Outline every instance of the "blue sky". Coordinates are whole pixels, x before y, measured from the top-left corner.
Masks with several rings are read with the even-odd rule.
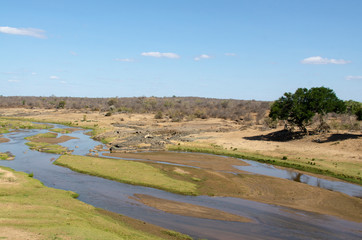
[[[294,0],[218,0],[162,0],[128,0],[59,1],[37,0],[5,0],[0,2],[0,95],[43,96],[111,97],[156,96],[191,96],[240,99],[275,100],[287,91],[293,92],[300,87],[306,88],[323,86],[332,88],[341,99],[362,101],[362,0]]]

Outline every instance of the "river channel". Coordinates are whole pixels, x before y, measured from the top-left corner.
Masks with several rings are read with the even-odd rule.
[[[11,140],[0,144],[0,152],[10,151],[16,158],[12,161],[0,161],[0,166],[9,167],[17,171],[34,172],[34,177],[49,187],[73,191],[79,194],[79,200],[97,207],[118,213],[170,229],[187,234],[195,238],[232,240],[237,239],[362,239],[362,224],[348,221],[331,216],[303,211],[236,198],[224,197],[192,196],[186,196],[174,194],[151,188],[129,185],[101,178],[78,173],[66,168],[54,165],[53,162],[59,155],[29,150],[24,137],[46,132],[48,130],[38,130],[34,129],[7,133],[2,136]],[[254,223],[241,223],[182,216],[168,213],[149,207],[129,198],[135,194],[145,194],[160,198],[182,202],[213,208],[252,219]],[[91,139],[82,129],[66,135],[78,138],[60,144],[74,150],[73,154],[84,155],[100,143]],[[360,196],[362,191],[360,186],[341,182],[337,182],[344,184],[342,189],[351,188],[346,194]],[[54,124],[55,128],[69,128],[65,126]],[[250,172],[259,173],[254,170]]]

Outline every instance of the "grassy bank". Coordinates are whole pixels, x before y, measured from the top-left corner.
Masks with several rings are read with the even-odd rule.
[[[105,144],[109,143],[111,141],[115,139],[114,138],[100,137],[97,136],[100,135],[110,130],[110,129],[104,127],[100,127],[96,124],[91,125],[91,124],[87,122],[77,121],[69,121],[49,120],[51,119],[45,120],[34,118],[12,117],[0,117],[0,129],[0,133],[7,133],[9,128],[1,128],[1,121],[3,121],[11,124],[13,122],[18,122],[23,123],[24,127],[29,125],[34,127],[32,128],[43,129],[42,126],[47,126],[46,129],[52,128],[53,127],[46,124],[34,124],[33,122],[44,123],[49,123],[65,125],[66,126],[80,128],[92,130],[90,134],[95,140],[100,141]],[[65,129],[53,128],[54,129],[50,129],[50,131],[62,133],[69,133],[70,131]],[[39,126],[38,125],[41,127],[37,128]]]
[[[23,119],[12,119],[0,117],[0,133],[6,133],[10,131],[8,130],[15,129],[47,129],[51,128],[51,126],[47,124],[39,124],[33,123]]]
[[[148,224],[113,213],[97,209],[90,205],[74,199],[75,193],[46,187],[39,181],[29,177],[26,173],[16,172],[8,168],[0,167],[0,214],[1,218],[0,231],[0,239],[111,239],[186,239],[186,237],[181,238],[171,237],[165,233],[168,230],[157,227],[153,227]],[[147,232],[142,231],[142,228],[146,229]]]
[[[169,177],[160,170],[148,164],[139,162],[122,160],[104,158],[70,155],[64,155],[55,161],[55,164],[69,168],[75,171],[101,177],[129,184],[137,185],[155,188],[185,195],[197,195],[196,184],[185,181],[177,180]]]
[[[362,177],[355,175],[350,175],[325,168],[322,163],[317,162],[322,160],[318,160],[312,159],[309,161],[301,161],[298,159],[288,159],[287,157],[279,158],[257,154],[241,152],[235,149],[225,149],[221,146],[210,144],[184,143],[181,145],[168,145],[167,148],[170,151],[195,152],[212,154],[232,157],[244,159],[251,160],[283,167],[291,168],[312,173],[325,175],[328,176],[333,177],[350,182],[355,183],[362,185]]]

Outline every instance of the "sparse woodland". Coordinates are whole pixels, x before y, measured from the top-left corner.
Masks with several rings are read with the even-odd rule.
[[[48,97],[20,96],[0,96],[0,108],[17,108],[21,107],[25,108],[52,109],[66,109],[82,111],[99,111],[109,116],[119,113],[148,113],[155,114],[155,118],[160,119],[169,119],[172,121],[185,121],[192,120],[196,118],[204,119],[211,118],[219,118],[233,120],[243,125],[251,126],[254,125],[262,125],[262,128],[273,128],[278,125],[284,125],[282,121],[277,122],[271,120],[268,116],[270,107],[273,102],[250,100],[220,99],[193,97],[150,97],[112,98],[100,98],[60,97],[52,96]],[[331,113],[326,116],[328,123],[332,129],[355,130],[361,130],[361,125],[354,114],[349,113],[341,114]],[[315,125],[319,116],[315,116],[314,120],[311,122],[311,126]]]

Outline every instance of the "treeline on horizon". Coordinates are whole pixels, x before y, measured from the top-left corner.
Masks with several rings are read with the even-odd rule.
[[[247,100],[221,99],[194,97],[134,97],[96,98],[74,97],[58,97],[54,96],[46,97],[24,96],[0,96],[0,108],[16,108],[20,107],[29,108],[58,109],[67,109],[82,110],[106,112],[109,115],[116,113],[154,113],[156,118],[168,117],[176,121],[191,117],[204,119],[209,118],[219,118],[235,120],[240,120],[241,117],[246,120],[250,119],[263,120],[269,110],[271,102],[265,101]]]
[[[155,119],[168,119],[175,121],[191,120],[197,118],[205,119],[210,118],[219,118],[232,120],[246,126],[261,125],[263,129],[275,128],[278,124],[282,126],[286,123],[282,121],[274,121],[269,117],[270,107],[273,102],[266,101],[246,100],[224,99],[193,97],[125,97],[103,98],[71,97],[60,97],[52,96],[46,97],[24,96],[0,96],[0,108],[19,108],[42,109],[66,109],[86,112],[95,111],[103,113],[107,116],[111,116],[118,113],[147,113],[154,114]],[[341,114],[331,113],[327,114],[326,119],[329,123],[332,129],[361,130],[361,125],[354,114],[346,113]],[[313,118],[310,125],[318,122],[318,115]],[[350,104],[359,103],[351,100],[345,102]]]

